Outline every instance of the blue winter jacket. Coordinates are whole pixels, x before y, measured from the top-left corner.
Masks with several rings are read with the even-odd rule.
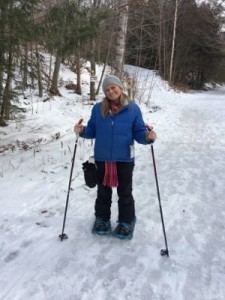
[[[91,115],[86,127],[84,127],[84,132],[81,137],[89,139],[95,139],[94,156],[96,161],[121,162],[130,162],[134,161],[134,140],[142,144],[148,144],[152,143],[146,140],[146,129],[139,106],[135,102],[130,102],[122,108],[119,112],[113,115],[109,114],[105,117],[102,116],[101,111],[101,103],[94,104]]]

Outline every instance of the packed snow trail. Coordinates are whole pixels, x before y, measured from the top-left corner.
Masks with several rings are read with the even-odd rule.
[[[136,162],[134,174],[134,197],[136,201],[137,222],[133,239],[129,242],[110,237],[103,237],[92,235],[91,230],[94,218],[93,211],[96,189],[85,188],[81,165],[91,152],[92,144],[79,140],[65,231],[70,236],[68,240],[61,242],[58,236],[61,232],[73,148],[75,139],[72,129],[74,123],[81,115],[87,120],[91,109],[78,103],[68,103],[66,99],[55,102],[51,109],[51,115],[60,116],[64,102],[65,121],[71,129],[63,127],[67,133],[60,139],[39,146],[39,151],[34,154],[32,149],[24,152],[18,150],[1,156],[2,173],[0,201],[1,205],[0,220],[0,264],[1,274],[0,285],[0,300],[91,300],[95,299],[102,300],[224,300],[225,290],[225,258],[225,234],[224,176],[225,128],[225,87],[220,87],[216,91],[188,94],[179,94],[166,90],[158,77],[151,98],[161,109],[154,113],[142,103],[141,108],[146,120],[151,123],[158,135],[158,139],[154,146],[159,185],[170,254],[170,258],[160,256],[160,249],[164,248],[164,242],[157,198],[150,146],[136,145]],[[116,227],[117,213],[117,197],[114,190],[112,212],[112,227]],[[54,124],[49,123],[49,132],[51,127],[60,131],[61,127],[55,128],[56,120]],[[63,126],[59,117],[59,126]]]

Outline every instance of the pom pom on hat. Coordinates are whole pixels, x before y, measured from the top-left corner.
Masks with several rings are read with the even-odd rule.
[[[121,81],[117,76],[113,75],[109,75],[105,77],[102,84],[102,88],[105,94],[106,88],[109,85],[113,85],[117,86],[123,90],[123,85]]]

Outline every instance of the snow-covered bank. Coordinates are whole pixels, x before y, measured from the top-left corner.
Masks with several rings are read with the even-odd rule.
[[[61,232],[72,155],[75,139],[73,131],[74,122],[81,117],[87,120],[92,106],[82,104],[77,96],[62,89],[63,97],[50,102],[33,102],[26,120],[20,124],[13,123],[7,128],[0,128],[1,137],[0,146],[11,144],[16,145],[13,152],[11,148],[0,155],[0,182],[1,186],[0,201],[1,206],[0,219],[0,300],[26,299],[51,300],[140,300],[224,300],[225,290],[224,284],[225,280],[225,233],[224,177],[225,163],[224,159],[225,145],[225,86],[213,91],[186,94],[176,93],[168,89],[167,85],[150,71],[139,69],[135,71],[139,78],[141,100],[140,105],[146,121],[151,123],[158,135],[158,139],[154,146],[162,204],[170,254],[170,258],[160,256],[160,249],[164,248],[164,244],[152,163],[150,146],[136,145],[136,164],[134,174],[134,194],[138,219],[133,241],[121,241],[114,238],[92,236],[91,229],[93,218],[93,209],[96,190],[85,187],[81,165],[92,152],[92,145],[90,141],[79,140],[65,231],[69,237],[68,241],[60,242],[58,236]],[[117,199],[115,191],[112,212],[112,225],[116,226],[117,214]],[[147,104],[151,87],[150,102],[160,108],[154,114]],[[26,143],[30,147],[26,150],[20,150],[16,140]],[[142,93],[144,81],[146,93]],[[60,132],[60,139],[54,134]],[[65,70],[66,79],[70,74]]]

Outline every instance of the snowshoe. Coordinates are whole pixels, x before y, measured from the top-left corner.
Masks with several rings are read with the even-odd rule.
[[[133,222],[130,224],[123,222],[119,222],[119,223],[113,232],[113,236],[117,237],[117,238],[130,240],[132,239],[135,226],[136,218],[135,218]]]
[[[92,231],[93,234],[106,235],[111,233],[111,224],[110,220],[106,221],[104,221],[104,220],[100,218],[96,218],[96,219],[93,226]]]

